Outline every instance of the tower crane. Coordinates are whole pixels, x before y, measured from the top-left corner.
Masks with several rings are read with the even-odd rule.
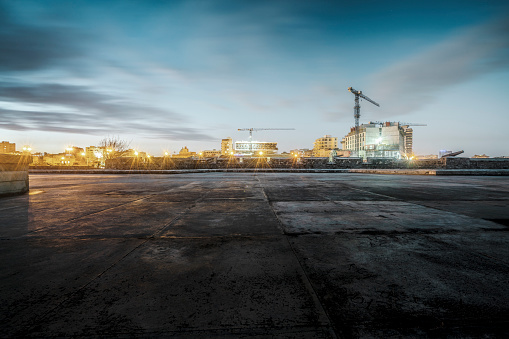
[[[380,107],[380,105],[366,96],[362,94],[362,91],[358,91],[354,89],[351,87],[347,88],[351,93],[355,95],[355,104],[354,109],[355,127],[356,134],[355,143],[355,151],[359,151],[359,127],[360,109],[359,98],[365,99],[366,100],[379,107]]]
[[[237,130],[240,131],[249,131],[249,136],[250,152],[252,152],[252,133],[253,131],[268,130],[296,130],[293,128],[241,128]]]
[[[355,95],[355,104],[354,109],[355,127],[357,131],[359,127],[360,109],[359,98],[365,99],[366,100],[379,107],[380,107],[380,105],[366,96],[362,94],[362,91],[358,91],[354,89],[351,87],[347,88],[351,93]]]

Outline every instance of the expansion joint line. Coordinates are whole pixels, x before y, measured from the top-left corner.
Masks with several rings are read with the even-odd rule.
[[[291,250],[295,259],[298,263],[301,275],[304,279],[304,282],[308,291],[318,307],[321,312],[326,316],[331,334],[333,338],[337,338],[336,330],[331,320],[330,316],[326,310],[319,297],[307,273],[298,257],[297,253],[294,247],[290,241],[288,235],[285,234],[283,224],[279,218],[271,202],[266,194],[263,184],[257,174],[255,176],[260,185],[263,194],[266,200],[269,205],[271,210],[279,225],[283,235]]]
[[[78,216],[67,220],[62,223],[66,224],[70,222],[75,221],[79,219],[106,211],[118,208],[119,207],[145,200],[148,197],[142,197],[144,198],[139,198],[128,202],[122,203],[118,205],[89,213]],[[46,226],[44,227],[39,228],[26,232],[27,235],[31,233],[37,233],[50,227],[52,226]]]

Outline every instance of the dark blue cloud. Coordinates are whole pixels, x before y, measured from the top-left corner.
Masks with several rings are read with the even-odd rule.
[[[18,130],[34,130],[86,134],[102,134],[114,131],[139,133],[151,137],[190,140],[210,140],[213,138],[194,128],[188,128],[175,125],[187,121],[186,117],[168,110],[136,104],[120,97],[98,93],[85,86],[66,86],[58,84],[14,84],[5,82],[0,84],[0,128]],[[23,109],[7,109],[8,105],[17,105],[23,107],[29,105],[37,107],[31,110]]]
[[[50,25],[46,22],[39,22],[25,23],[18,20],[19,19],[0,2],[0,71],[30,71],[54,67],[60,67],[64,63],[74,58],[83,57],[86,52],[82,44],[88,37],[87,35],[70,28],[57,25]]]

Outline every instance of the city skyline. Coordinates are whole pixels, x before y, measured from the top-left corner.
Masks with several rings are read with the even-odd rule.
[[[113,2],[86,1],[12,2],[0,1],[0,118],[0,139],[31,146],[34,151],[61,152],[68,144],[83,147],[94,145],[109,135],[131,141],[131,147],[145,150],[152,154],[161,154],[166,150],[177,153],[184,145],[194,150],[220,149],[221,138],[231,137],[235,140],[248,140],[248,132],[238,132],[239,128],[295,128],[295,131],[259,131],[252,139],[277,142],[281,151],[312,147],[315,140],[325,135],[343,138],[354,124],[353,112],[354,98],[347,88],[352,86],[380,104],[380,108],[362,101],[360,123],[372,121],[396,121],[428,124],[414,129],[414,149],[416,154],[437,154],[440,149],[464,150],[467,156],[486,153],[491,156],[506,155],[509,98],[505,94],[509,80],[509,24],[505,21],[509,8],[503,1],[397,2],[307,2],[281,1],[237,2],[231,1]]]

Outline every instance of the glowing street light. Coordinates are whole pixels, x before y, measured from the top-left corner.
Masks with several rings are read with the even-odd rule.
[[[260,156],[264,154],[263,153],[261,150],[259,153]]]
[[[168,152],[164,152],[164,155],[167,156],[170,154]]]
[[[134,151],[134,155],[137,156],[138,156],[138,152],[136,151]]]

